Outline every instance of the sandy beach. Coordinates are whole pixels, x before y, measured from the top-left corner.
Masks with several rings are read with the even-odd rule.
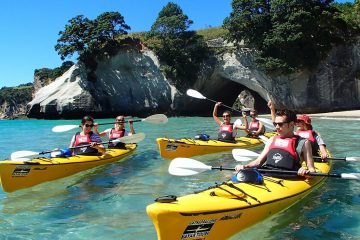
[[[331,112],[325,113],[309,114],[309,116],[320,117],[348,117],[359,118],[360,116],[360,110],[351,110],[353,111],[349,111]]]
[[[360,110],[350,110],[352,111],[348,111],[330,112],[324,113],[306,114],[307,115],[313,117],[321,117],[342,118],[360,118]],[[270,116],[270,114],[265,114],[262,116]],[[297,113],[300,114],[302,113]]]

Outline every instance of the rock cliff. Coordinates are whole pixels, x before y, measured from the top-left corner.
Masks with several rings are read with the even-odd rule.
[[[26,103],[20,103],[20,104],[13,101],[10,102],[6,101],[5,101],[0,104],[0,119],[11,119],[24,118],[26,115]]]
[[[86,77],[88,70],[81,64],[74,65],[67,72],[50,84],[40,89],[35,93],[35,97],[28,105],[28,117],[52,119],[63,118],[79,118],[86,114],[90,114],[96,117],[113,117],[119,114],[142,116],[157,112],[167,112],[170,108],[172,102],[171,97],[173,89],[159,69],[159,64],[156,58],[151,51],[145,51],[141,53],[137,50],[128,49],[112,57],[99,62],[95,73],[98,79],[94,82],[88,81]]]
[[[207,97],[214,100],[221,101],[228,105],[232,104],[240,92],[244,90],[249,90],[255,99],[255,108],[262,112],[268,112],[266,103],[270,98],[278,108],[289,108],[304,113],[326,112],[343,110],[360,109],[360,40],[353,45],[343,46],[339,46],[335,48],[330,52],[328,57],[319,64],[315,71],[304,71],[285,76],[272,76],[266,74],[256,67],[252,60],[251,51],[245,47],[238,50],[227,51],[221,54],[215,55],[206,65],[194,86],[197,89]],[[205,113],[210,114],[213,106],[211,102],[204,103],[204,100],[188,99],[192,104],[186,110],[191,113]],[[218,41],[214,47],[223,47],[225,44]]]
[[[112,117],[118,114],[144,116],[154,113],[166,113],[174,115],[210,115],[213,107],[213,102],[191,98],[176,90],[160,71],[158,61],[154,53],[148,50],[141,52],[135,49],[129,49],[99,62],[96,70],[97,82],[86,81],[87,69],[80,64],[75,65],[63,75],[50,84],[37,91],[34,98],[28,105],[28,116],[39,118],[78,118],[86,114],[91,114],[97,117]],[[245,47],[237,50],[225,43],[220,39],[211,43],[213,48],[226,47],[227,51],[214,55],[203,65],[198,78],[191,87],[197,90],[210,99],[223,102],[231,106],[241,91],[246,90],[250,91],[255,100],[255,107],[261,112],[267,111],[266,101],[271,98],[278,107],[286,107],[302,112],[321,112],[356,109],[360,109],[360,42],[353,45],[335,47],[327,58],[313,71],[304,71],[285,76],[273,76],[267,75],[255,66],[251,59],[251,51]]]
[[[31,93],[33,88],[31,82],[26,84],[22,84],[16,87],[4,87],[0,89],[0,119],[11,119],[26,118],[26,106],[28,102],[32,99]]]

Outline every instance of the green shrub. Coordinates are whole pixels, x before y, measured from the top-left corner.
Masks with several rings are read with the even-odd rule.
[[[0,105],[4,102],[22,104],[26,104],[32,100],[32,83],[28,83],[26,84],[22,84],[16,87],[4,87],[0,89]]]

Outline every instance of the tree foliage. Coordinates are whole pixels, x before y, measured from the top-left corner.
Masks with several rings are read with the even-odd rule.
[[[358,0],[356,0],[354,4],[353,4],[349,2],[339,3],[335,3],[334,5],[340,12],[340,18],[347,22],[350,27],[355,29],[355,30],[360,28],[360,1]]]
[[[119,12],[105,12],[97,17],[95,20],[90,20],[82,15],[79,15],[69,20],[67,25],[65,26],[65,30],[58,32],[60,36],[55,47],[55,49],[61,57],[62,60],[73,55],[75,53],[79,54],[79,59],[82,60],[86,59],[91,56],[97,56],[104,52],[104,49],[108,49],[111,46],[116,46],[117,42],[116,37],[127,34],[127,32],[130,28],[125,22],[124,18]]]
[[[17,87],[2,87],[0,90],[0,104],[3,104],[3,102],[14,103],[21,104],[25,104],[31,101],[32,97],[32,83],[28,83],[26,84],[22,84]]]
[[[91,25],[92,25],[90,20],[82,15],[79,15],[69,20],[69,24],[65,25],[65,30],[59,32],[60,37],[57,41],[57,44],[55,45],[55,49],[61,57],[62,61],[63,60],[68,57],[70,57],[77,52],[80,56],[85,49],[89,48],[90,40],[91,40],[90,33]]]
[[[170,2],[161,10],[148,35],[148,44],[156,53],[163,64],[163,68],[167,76],[173,80],[175,85],[181,89],[187,87],[191,82],[195,80],[201,63],[208,56],[208,49],[202,36],[196,34],[196,32],[188,30],[193,21],[188,18],[177,4]]]
[[[354,26],[351,26],[341,17],[340,12],[333,4],[333,0],[257,0],[250,1],[246,0],[234,0],[232,3],[233,12],[224,21],[224,28],[229,31],[228,38],[231,42],[240,43],[242,39],[250,48],[256,49],[256,62],[268,72],[279,73],[290,73],[304,68],[311,69],[317,66],[320,60],[324,58],[329,51],[334,45],[342,43],[351,38],[352,34],[356,33]]]
[[[70,67],[74,65],[75,64],[71,61],[64,61],[61,66],[53,69],[45,68],[40,69],[36,69],[34,73],[35,76],[39,77],[40,80],[44,81],[48,84],[67,71]]]
[[[185,15],[180,7],[174,3],[170,2],[159,12],[158,17],[154,23],[151,28],[151,32],[155,33],[160,36],[167,37],[171,35],[181,34],[187,31],[191,24],[193,24],[193,21],[189,19],[187,15]]]
[[[117,12],[105,12],[97,17],[95,20],[90,20],[82,15],[79,15],[69,20],[69,24],[65,25],[65,30],[59,32],[60,37],[57,41],[55,48],[62,60],[76,53],[78,54],[78,60],[82,61],[91,70],[88,74],[88,80],[92,81],[96,81],[96,76],[94,72],[97,66],[96,58],[100,58],[105,54],[112,55],[119,49],[119,42],[115,39],[122,35],[126,35],[131,28],[126,24],[123,16]]]

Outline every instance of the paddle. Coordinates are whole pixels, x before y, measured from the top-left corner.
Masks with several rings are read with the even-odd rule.
[[[257,119],[263,123],[264,125],[270,129],[274,129],[274,127],[273,123],[270,119],[262,118],[255,118]]]
[[[215,103],[217,103],[217,101],[210,99],[204,96],[200,93],[197,91],[192,89],[188,89],[186,93],[189,96],[200,99],[206,99]],[[229,106],[222,103],[221,105],[222,105],[230,109],[239,113],[242,113],[242,111],[237,110]]]
[[[60,150],[54,150],[38,152],[24,150],[22,151],[13,152],[10,157],[11,160],[15,160],[26,161],[39,156],[42,155],[54,152],[58,152],[58,154],[60,154]],[[131,143],[137,143],[145,139],[145,134],[143,133],[139,133],[120,138],[110,141],[100,143],[102,144],[117,143],[121,142],[126,144]],[[70,149],[74,149],[78,148],[87,147],[91,145],[80,145],[82,146],[72,147],[68,148]]]
[[[269,139],[270,138],[265,137],[267,136],[262,135],[258,135],[258,137],[262,140],[265,145]]]
[[[217,102],[217,101],[210,99],[204,96],[200,93],[197,91],[193,89],[188,89],[186,93],[189,96],[199,99],[206,99],[215,103]],[[260,121],[264,123],[264,125],[270,128],[273,128],[273,124],[271,120],[264,118],[256,118]],[[230,109],[239,113],[242,113],[242,111],[237,110],[229,106],[222,103],[221,105],[222,105]]]
[[[253,158],[259,156],[259,154],[255,152],[245,149],[233,149],[232,152],[232,154],[235,160],[238,161],[249,161],[249,158]],[[352,161],[360,161],[360,157],[329,157],[326,159],[331,160],[337,160],[349,162]],[[321,157],[317,156],[313,156],[314,159],[321,159]]]
[[[188,158],[176,158],[171,161],[168,170],[170,174],[178,176],[188,176],[193,175],[204,172],[210,170],[221,170],[219,171],[226,170],[235,171],[235,169],[233,168],[221,167],[223,166],[216,167],[210,166],[196,160]],[[308,173],[307,176],[314,176],[329,177],[346,179],[355,180],[360,180],[360,173],[343,173],[339,174],[321,173]],[[258,171],[263,172],[267,172],[285,174],[289,175],[290,174],[297,175],[297,171],[274,170],[262,169],[258,169]]]
[[[164,124],[168,122],[168,118],[163,114],[154,114],[156,115],[152,115],[144,119],[139,119],[131,121],[133,122],[144,122],[156,124]],[[53,133],[54,132],[63,132],[71,130],[82,126],[78,125],[59,125],[52,128]],[[104,125],[115,124],[115,122],[110,122],[112,123],[101,123],[97,125]],[[129,121],[125,121],[122,123],[126,123]]]

